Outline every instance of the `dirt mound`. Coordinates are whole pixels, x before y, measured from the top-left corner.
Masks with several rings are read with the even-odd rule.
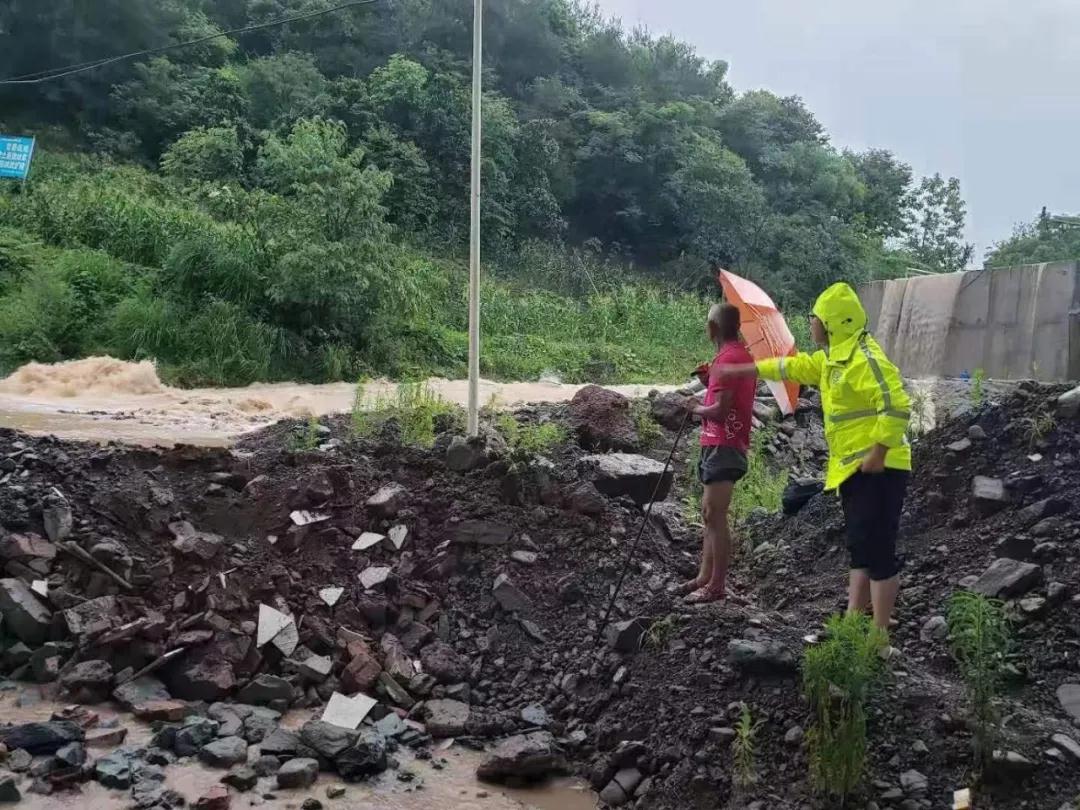
[[[168,390],[159,379],[154,365],[151,361],[128,362],[109,357],[91,357],[83,359],[50,364],[32,363],[23,366],[0,382],[0,391],[25,396],[73,398],[82,395],[142,395],[162,393]]]
[[[757,516],[746,526],[734,582],[751,604],[687,607],[666,591],[693,571],[700,535],[682,519],[690,442],[677,454],[676,491],[654,514],[615,607],[612,632],[600,641],[598,625],[643,510],[628,497],[599,495],[579,445],[554,448],[547,459],[489,452],[465,473],[451,471],[446,460],[455,437],[442,433],[431,450],[400,446],[392,420],[376,440],[354,440],[344,417],[317,426],[287,421],[245,438],[235,450],[100,448],[0,431],[0,555],[6,562],[0,605],[9,634],[0,660],[11,675],[99,691],[142,673],[144,711],[164,718],[206,712],[205,701],[239,700],[260,705],[235,721],[221,707],[173,732],[173,744],[190,746],[214,724],[240,729],[204,757],[240,756],[237,734],[301,773],[313,751],[342,773],[383,766],[382,738],[426,751],[433,733],[478,741],[501,737],[499,767],[554,768],[566,761],[610,801],[662,809],[737,806],[756,800],[781,809],[814,805],[801,738],[808,719],[795,666],[807,635],[843,604],[844,548],[836,501],[819,495],[793,517]],[[905,771],[926,773],[933,807],[969,780],[970,754],[959,675],[942,641],[922,637],[962,578],[981,575],[1001,553],[998,542],[1042,572],[1017,606],[1016,682],[1006,700],[1005,745],[1038,763],[1029,783],[1004,784],[980,796],[979,808],[1020,808],[1033,790],[1053,808],[1080,792],[1080,779],[1064,760],[1043,757],[1050,731],[1077,737],[1055,694],[1080,678],[1075,650],[1080,644],[1080,568],[1076,564],[1079,424],[1041,418],[1057,390],[1028,386],[1003,403],[961,413],[918,442],[916,472],[905,517],[907,564],[894,639],[905,655],[870,715],[869,799],[887,805],[913,801]],[[276,727],[275,711],[317,705],[358,688],[375,700],[358,739],[319,727],[297,733]],[[820,417],[808,401],[773,431],[770,452],[785,467],[811,473],[821,459]],[[743,701],[763,723],[757,737],[757,786],[735,792],[730,744]],[[971,493],[976,475],[1001,478],[1000,503]],[[524,424],[567,417],[565,408],[532,408],[520,415]],[[666,431],[649,455],[665,458],[674,434]],[[126,686],[124,699],[138,703],[139,690]]]

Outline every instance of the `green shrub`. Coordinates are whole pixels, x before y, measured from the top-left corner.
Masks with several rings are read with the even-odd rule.
[[[1010,633],[1004,607],[1001,603],[974,592],[961,591],[954,594],[950,600],[948,610],[948,623],[952,649],[962,674],[975,727],[973,737],[976,766],[980,769],[989,761],[997,735],[997,713],[995,702],[1000,690],[1005,659],[1009,644]]]
[[[0,299],[0,370],[6,373],[29,361],[54,362],[79,353],[81,346],[76,318],[77,300],[75,292],[56,268],[41,268],[25,278],[16,289]]]
[[[835,615],[827,622],[827,640],[806,650],[803,663],[804,688],[813,714],[813,724],[807,736],[810,754],[811,774],[817,789],[843,802],[858,786],[864,774],[866,751],[866,706],[872,692],[879,683],[883,667],[879,652],[888,643],[885,634],[873,625],[869,617],[861,613],[850,613],[843,616]]]
[[[513,458],[520,461],[526,461],[547,454],[565,442],[567,438],[567,430],[555,422],[546,422],[535,424],[521,424],[512,414],[502,413],[496,420],[497,428],[509,447]]]
[[[783,492],[788,482],[788,473],[784,470],[770,467],[769,455],[764,451],[774,435],[774,427],[756,431],[752,435],[746,475],[735,485],[731,505],[731,515],[736,520],[741,520],[747,517],[753,509],[760,507],[770,512],[776,512],[781,508]]]
[[[428,447],[434,443],[436,420],[446,418],[464,425],[464,412],[460,407],[446,401],[431,389],[426,383],[414,383],[398,384],[391,395],[368,396],[362,384],[358,385],[352,413],[353,430],[356,436],[364,438],[372,436],[391,418],[397,421],[401,428],[402,439],[405,443]]]
[[[637,399],[632,401],[630,410],[641,449],[646,450],[651,449],[660,439],[663,431],[652,415],[651,402],[647,399]]]
[[[762,724],[761,720],[754,723],[749,705],[742,703],[740,717],[735,729],[736,735],[732,745],[733,761],[733,783],[737,790],[744,791],[754,784],[757,780],[756,753],[756,735]]]
[[[977,368],[972,375],[969,396],[972,406],[979,409],[985,402],[986,396],[985,388],[986,374],[982,368]]]

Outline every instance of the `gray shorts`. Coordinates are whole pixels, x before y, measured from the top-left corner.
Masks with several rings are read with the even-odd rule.
[[[747,456],[735,447],[720,445],[718,446],[702,446],[698,472],[700,482],[705,485],[723,482],[736,482],[746,475],[747,469]]]

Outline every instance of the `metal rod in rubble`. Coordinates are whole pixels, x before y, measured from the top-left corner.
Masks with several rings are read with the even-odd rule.
[[[604,633],[616,601],[650,516],[658,493],[672,462],[674,454],[689,421],[691,412],[687,411],[676,435],[662,472],[655,485],[635,539],[628,549],[619,578],[614,589],[596,635],[596,644],[599,645],[602,641]]]
[[[469,320],[469,339],[468,434],[473,437],[479,433],[479,365],[480,343],[479,327],[480,309],[480,256],[481,114],[482,78],[482,0],[474,0],[473,43],[471,165],[470,234],[469,298],[468,310]]]

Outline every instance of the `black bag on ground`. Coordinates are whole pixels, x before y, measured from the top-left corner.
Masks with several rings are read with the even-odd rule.
[[[782,509],[785,515],[792,515],[796,513],[812,498],[823,491],[824,487],[823,482],[813,479],[792,479],[785,488],[782,497]]]

